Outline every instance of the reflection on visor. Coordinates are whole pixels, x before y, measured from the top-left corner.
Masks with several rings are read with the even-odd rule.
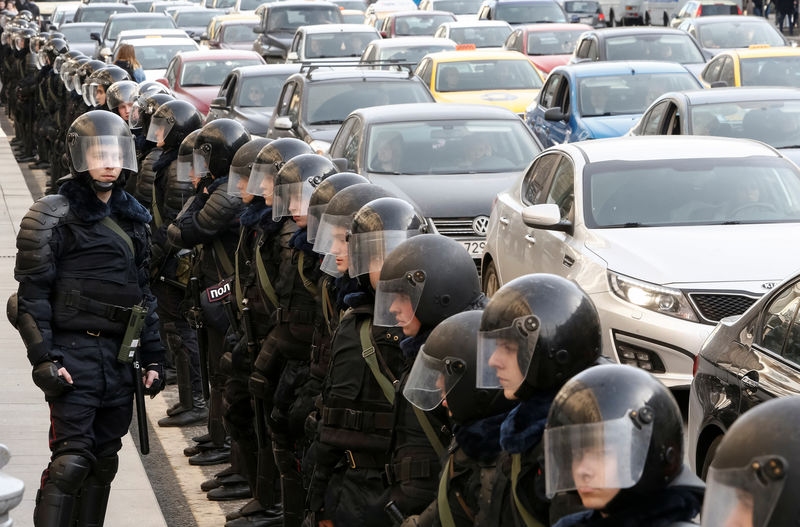
[[[244,167],[236,167],[232,166],[229,171],[229,177],[226,191],[230,196],[242,198],[243,197],[248,197],[251,195],[246,191],[249,181],[251,169],[250,169],[249,165]]]
[[[493,389],[516,390],[526,376],[530,365],[532,352],[535,348],[539,333],[540,325],[538,318],[532,314],[516,318],[508,327],[490,331],[481,331],[478,335],[478,353],[476,387],[484,389]],[[498,378],[498,369],[504,373]],[[516,386],[510,385],[514,381]]]
[[[128,122],[129,120],[129,126],[132,130],[141,128],[143,125],[144,108],[136,100],[131,107]]]
[[[306,216],[311,195],[314,189],[310,181],[308,180],[301,182],[277,185],[274,190],[273,209],[273,219],[276,220],[286,216],[299,217]]]
[[[206,149],[201,147],[200,149],[194,149],[193,154],[193,165],[194,177],[199,180],[209,174],[208,156],[210,152],[210,148]]]
[[[417,230],[394,230],[390,231],[379,231],[351,234],[348,241],[349,265],[348,271],[351,277],[356,277],[373,272],[379,272],[387,255],[405,240],[420,232]]]
[[[268,200],[268,204],[271,204],[271,198],[273,197],[274,185],[274,177],[277,172],[273,163],[255,163],[252,168],[246,191],[250,194],[263,197]]]
[[[178,155],[176,169],[176,180],[180,182],[193,182],[193,154]]]
[[[166,138],[173,127],[175,122],[174,118],[153,117],[150,123],[146,139],[159,145],[162,145],[165,138]]]
[[[324,204],[314,205],[310,205],[308,209],[307,222],[307,241],[311,242],[315,241],[322,217],[329,203]]]
[[[336,262],[337,256],[334,254],[326,254],[323,258],[323,260],[320,267],[321,271],[335,278],[341,277],[345,273],[338,271],[338,266]]]
[[[462,360],[449,357],[442,360],[432,357],[425,353],[425,346],[423,345],[416,357],[402,394],[415,406],[424,411],[430,411],[439,406],[466,371],[466,365]]]
[[[346,240],[347,230],[351,225],[354,214],[348,215],[335,215],[323,213],[315,239],[313,250],[319,254],[325,254],[332,253],[341,255],[347,253],[347,247]]]
[[[396,279],[379,281],[376,293],[374,312],[374,325],[385,327],[405,327],[412,323],[424,288],[425,272],[421,270],[407,272],[405,276]]]
[[[134,171],[138,171],[133,137],[105,136],[79,137],[73,136],[68,138],[68,144],[73,165],[77,172],[105,168],[120,168]]]

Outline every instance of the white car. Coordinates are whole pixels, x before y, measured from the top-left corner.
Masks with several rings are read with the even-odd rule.
[[[506,40],[513,30],[511,26],[507,22],[500,20],[492,21],[486,20],[482,21],[472,20],[465,21],[461,20],[454,22],[446,22],[439,26],[434,34],[434,37],[441,38],[448,38],[459,44],[471,44],[478,48],[502,48]]]
[[[172,58],[180,52],[193,51],[200,49],[198,44],[188,36],[184,38],[174,38],[168,37],[162,38],[140,39],[130,41],[118,40],[120,45],[128,43],[134,45],[137,60],[141,65],[147,80],[155,80],[164,76],[167,67]],[[116,60],[117,56],[115,52],[112,62]]]
[[[489,220],[485,252],[482,262],[484,288],[490,295],[501,285],[521,275],[536,272],[554,273],[576,281],[592,298],[601,316],[604,355],[651,372],[670,387],[690,384],[694,359],[706,337],[721,318],[740,314],[765,292],[797,269],[800,252],[800,170],[797,166],[768,145],[740,138],[670,137],[627,137],[557,145],[540,154],[511,188],[498,194]]]

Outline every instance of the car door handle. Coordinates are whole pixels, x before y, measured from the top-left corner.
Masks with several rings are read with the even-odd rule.
[[[508,218],[504,217],[500,217],[499,220],[500,223],[504,225],[508,225],[510,224],[510,220]]]
[[[529,234],[526,234],[524,237],[526,241],[530,244],[535,244],[536,242],[535,238]]]
[[[565,267],[569,268],[573,266],[575,262],[574,258],[568,255],[564,255],[562,262],[562,263]]]
[[[758,379],[758,375],[756,372],[755,375],[756,379],[751,376],[755,372],[750,372],[740,378],[742,386],[749,392],[752,393],[757,391],[760,387]]]

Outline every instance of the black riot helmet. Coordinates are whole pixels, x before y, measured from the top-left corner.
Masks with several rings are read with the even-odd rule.
[[[583,488],[622,489],[602,510],[611,515],[637,505],[672,482],[683,471],[683,422],[679,406],[669,389],[649,373],[631,366],[608,364],[590,368],[574,376],[560,389],[551,405],[543,438],[546,493],[551,497],[557,493]]]
[[[407,400],[423,411],[430,411],[437,407],[446,399],[447,406],[456,424],[465,425],[477,420],[503,413],[511,409],[516,404],[504,398],[502,390],[477,388],[475,384],[477,364],[478,333],[481,319],[481,310],[474,310],[456,314],[444,320],[433,329],[418,353],[404,388],[403,393]]]
[[[64,54],[69,50],[68,43],[63,38],[54,38],[44,45],[42,49],[42,56],[46,59],[46,63],[52,65],[54,64],[56,58],[60,55]]]
[[[32,29],[27,28],[16,31],[14,39],[14,46],[17,51],[21,51],[24,49],[30,49],[30,42],[32,38],[36,36],[37,32]]]
[[[121,116],[127,123],[131,109],[137,95],[138,85],[135,81],[127,80],[113,83],[106,92],[106,106],[113,112]]]
[[[253,165],[257,156],[264,146],[272,142],[272,139],[259,137],[255,137],[239,148],[232,160],[229,172],[227,191],[229,195],[241,198],[247,203],[251,201],[253,194],[247,192],[248,184]]]
[[[725,525],[751,525],[755,527],[783,527],[797,524],[800,517],[800,503],[797,498],[800,487],[800,426],[800,395],[769,400],[749,410],[737,419],[725,434],[715,453],[706,478],[706,489],[701,520],[704,527],[721,527]]]
[[[193,153],[201,128],[189,133],[180,144],[178,151],[178,155],[176,169],[176,177],[177,181],[185,183],[192,182],[195,187],[200,177],[194,177],[193,166]]]
[[[203,123],[203,115],[190,103],[183,100],[169,100],[161,105],[152,115],[148,129],[146,139],[165,149],[173,149],[178,148],[185,137],[193,131],[201,128]]]
[[[108,88],[114,83],[122,81],[130,80],[129,74],[123,69],[113,65],[109,65],[95,71],[88,77],[84,87],[85,99],[92,107],[106,109],[107,93]]]
[[[250,135],[240,122],[225,118],[215,120],[203,126],[197,138],[193,154],[193,167],[196,177],[210,179],[222,178],[228,175],[229,168],[234,156],[239,149],[250,140]]]
[[[461,244],[450,238],[436,234],[423,234],[408,239],[400,244],[385,258],[376,292],[374,324],[380,326],[410,326],[415,316],[423,328],[432,328],[446,318],[460,312],[480,306],[484,299],[475,263]]]
[[[167,87],[159,82],[153,81],[144,81],[138,85],[138,91],[137,96],[147,95],[151,94],[160,93],[164,93],[171,94],[171,90]]]
[[[131,109],[129,120],[129,126],[134,130],[141,129],[143,135],[147,136],[151,119],[154,113],[164,104],[175,99],[171,94],[157,92],[139,96],[135,101]]]
[[[534,391],[556,389],[574,375],[597,362],[601,353],[601,330],[597,310],[587,294],[574,282],[552,274],[530,274],[515,279],[501,287],[492,297],[484,310],[481,324],[478,386],[489,388],[503,388],[509,398],[529,399]],[[516,357],[515,363],[496,363],[507,356]],[[520,372],[523,380],[519,384]]]
[[[351,172],[339,172],[328,177],[317,185],[312,194],[309,203],[308,212],[307,239],[310,243],[314,241],[318,230],[321,219],[330,201],[336,193],[343,189],[352,185],[369,182],[365,177]]]
[[[360,208],[354,216],[348,232],[348,271],[351,278],[369,274],[375,276],[376,282],[386,256],[394,250],[400,243],[413,236],[427,232],[427,225],[423,216],[408,202],[397,198],[387,197],[371,201]]]
[[[114,185],[123,185],[129,172],[136,172],[138,168],[133,138],[126,124],[119,116],[107,111],[95,110],[83,114],[73,121],[66,134],[67,155],[72,175],[79,182],[89,185],[97,191],[107,191],[112,189]],[[101,171],[105,169],[120,169],[119,175],[116,181],[108,182],[98,181],[92,178],[91,171]]]
[[[49,33],[49,40],[51,41],[55,39],[59,39],[66,40],[66,38],[64,34],[60,32],[56,31],[54,31]]]
[[[311,195],[315,186],[328,176],[336,173],[337,169],[329,158],[317,154],[309,153],[295,156],[285,162],[275,176],[274,181],[274,195],[272,209],[273,219],[277,220],[285,216],[306,216]],[[266,147],[271,147],[276,141]]]
[[[92,60],[85,56],[80,56],[70,61],[69,60],[61,71],[61,78],[67,90],[80,95],[79,87],[80,89],[80,84],[78,84],[78,88],[76,90],[76,84],[75,80],[78,71],[81,66],[91,61]]]
[[[271,206],[274,194],[274,177],[287,161],[299,155],[313,153],[312,148],[305,142],[295,138],[279,138],[265,146],[259,153],[254,163],[248,184],[247,193],[263,196]]]
[[[82,96],[86,105],[91,107],[91,104],[88,99],[86,90],[87,80],[96,70],[106,67],[108,65],[101,61],[92,59],[82,64],[73,74],[73,85],[76,92]]]
[[[33,17],[32,13],[28,10],[22,10],[18,12],[18,17],[27,21],[32,21]]]
[[[369,183],[361,183],[346,187],[334,195],[321,219],[313,250],[324,257],[321,267],[322,271],[332,276],[339,277],[348,269],[348,256],[347,233],[350,229],[354,217],[361,207],[376,199],[393,195],[383,188]],[[354,279],[358,275],[351,275]]]

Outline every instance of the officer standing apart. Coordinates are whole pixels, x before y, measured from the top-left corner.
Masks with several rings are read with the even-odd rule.
[[[117,471],[121,437],[126,434],[132,417],[134,382],[144,382],[145,392],[154,395],[163,387],[161,371],[163,352],[159,336],[155,302],[148,286],[149,267],[148,212],[121,188],[128,173],[136,170],[134,144],[126,123],[112,112],[92,111],[74,120],[65,137],[71,176],[56,195],[46,196],[35,203],[23,219],[17,241],[15,277],[20,283],[17,297],[10,298],[9,315],[26,345],[35,383],[43,390],[50,408],[50,434],[51,462],[43,474],[34,512],[35,526],[58,527],[72,525],[102,526],[111,485]],[[137,379],[129,359],[128,346],[135,348],[138,337],[142,364],[147,366],[142,380]],[[139,334],[132,337],[126,329],[138,305],[145,308]]]

